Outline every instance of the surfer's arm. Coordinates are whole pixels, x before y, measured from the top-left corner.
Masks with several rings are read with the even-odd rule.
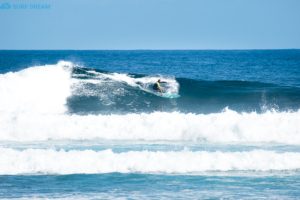
[[[157,86],[161,89],[165,89],[165,88],[160,86],[160,85]],[[162,83],[169,83],[167,82],[159,82]]]

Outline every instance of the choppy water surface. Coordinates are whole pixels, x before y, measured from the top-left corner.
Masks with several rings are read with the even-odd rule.
[[[300,142],[300,50],[267,50],[263,51],[0,51],[0,198],[60,198],[90,199],[101,198],[131,198],[135,199],[160,198],[289,198],[293,199],[299,196]],[[156,96],[152,88],[157,79],[166,81],[164,93],[181,94],[179,99],[167,99]]]

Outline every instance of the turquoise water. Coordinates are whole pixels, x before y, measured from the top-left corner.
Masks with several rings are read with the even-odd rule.
[[[157,199],[168,198],[254,198],[286,198],[299,196],[299,175],[288,174],[265,176],[254,172],[249,176],[245,174],[236,174],[233,172],[229,172],[223,175],[216,175],[213,173],[206,175],[161,175],[139,174],[122,174],[116,173],[84,175],[70,175],[18,176],[1,176],[2,188],[0,191],[4,198],[79,198],[93,199],[124,198],[136,199],[134,198],[153,198]]]
[[[274,198],[293,199],[298,198],[300,183],[299,173],[300,165],[300,91],[299,84],[300,50],[263,50],[259,51],[0,51],[0,198],[99,199],[163,199],[188,198],[233,199]],[[181,98],[171,99],[157,97],[151,86],[159,79],[169,82],[163,85],[165,94],[179,94]]]

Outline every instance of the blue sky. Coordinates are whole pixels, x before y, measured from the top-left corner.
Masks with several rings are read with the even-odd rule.
[[[0,0],[0,6],[6,3],[10,5],[11,9],[0,9],[0,49],[121,49],[246,49],[279,49],[300,48],[300,0],[165,0],[14,0]],[[30,9],[30,5],[34,4],[45,5],[50,5],[50,9]],[[27,9],[13,9],[22,4],[28,4]]]

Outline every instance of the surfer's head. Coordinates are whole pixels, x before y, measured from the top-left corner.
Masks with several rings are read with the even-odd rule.
[[[159,78],[158,80],[159,84],[161,81]]]

